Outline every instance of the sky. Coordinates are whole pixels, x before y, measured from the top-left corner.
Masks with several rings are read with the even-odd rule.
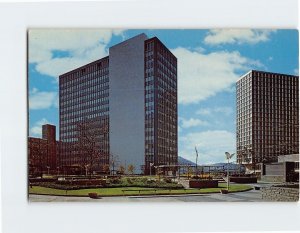
[[[29,115],[29,135],[35,137],[41,137],[41,126],[46,123],[57,125],[57,138],[59,138],[58,77],[61,74],[108,55],[109,47],[144,32],[150,38],[156,36],[165,44],[178,59],[178,155],[194,162],[196,158],[195,151],[195,145],[199,153],[198,164],[207,164],[225,161],[225,151],[235,153],[235,82],[242,75],[252,69],[296,75],[299,71],[298,64],[298,30],[229,29],[197,30],[153,30],[111,30],[107,29],[103,30],[94,29],[82,30],[35,29],[29,31],[28,49]]]

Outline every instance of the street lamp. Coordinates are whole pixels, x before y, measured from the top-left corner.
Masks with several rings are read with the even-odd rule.
[[[90,165],[84,165],[86,174],[86,178],[88,175],[88,166]]]
[[[49,176],[49,172],[50,166],[47,166],[48,174]]]
[[[150,168],[150,177],[152,174],[152,166],[155,164],[150,162],[149,164]]]
[[[198,176],[198,152],[196,147],[195,145],[196,159],[196,176]]]
[[[230,178],[229,177],[229,160],[234,156],[234,152],[233,154],[228,153],[230,152],[225,152],[225,155],[228,162],[227,165],[227,191],[229,191],[229,182]]]

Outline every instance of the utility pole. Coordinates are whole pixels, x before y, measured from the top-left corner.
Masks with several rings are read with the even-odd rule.
[[[198,152],[196,147],[195,145],[196,157],[196,175],[198,175],[198,169],[197,165],[198,161]]]
[[[233,154],[228,153],[230,152],[225,152],[226,158],[228,162],[227,165],[227,191],[229,191],[229,184],[230,180],[229,173],[229,160],[234,156],[234,152]]]

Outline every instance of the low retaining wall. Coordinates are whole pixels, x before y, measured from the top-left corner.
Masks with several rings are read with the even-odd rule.
[[[264,175],[262,176],[261,177],[261,181],[266,182],[284,182],[284,177],[282,176]]]
[[[261,188],[262,194],[262,199],[270,201],[290,202],[297,202],[299,199],[299,188],[280,187],[276,186],[273,186],[269,187],[265,187]]]
[[[218,186],[218,181],[214,180],[190,180],[189,183],[189,187],[192,188],[217,188]]]
[[[241,183],[245,184],[250,183],[257,183],[257,177],[230,177],[230,182]]]
[[[31,183],[35,183],[40,182],[38,183],[43,182],[56,182],[57,180],[57,178],[29,178],[29,182]]]

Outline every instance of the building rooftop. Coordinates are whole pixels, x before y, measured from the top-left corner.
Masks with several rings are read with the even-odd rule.
[[[289,74],[279,73],[266,71],[256,70],[249,70],[249,71],[241,76],[236,82],[237,82],[243,78],[244,77],[253,72],[264,73],[270,74],[283,75],[287,76],[296,77],[298,78],[299,76]]]

